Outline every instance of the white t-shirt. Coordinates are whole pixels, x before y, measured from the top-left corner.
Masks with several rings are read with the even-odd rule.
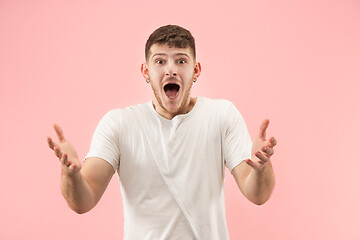
[[[124,240],[169,239],[185,239],[224,240],[229,239],[226,223],[224,197],[225,165],[230,171],[237,165],[246,159],[251,157],[251,149],[252,143],[245,123],[240,113],[231,102],[224,100],[215,100],[202,97],[198,97],[195,106],[189,113],[175,116],[172,120],[165,119],[156,112],[151,101],[138,105],[110,111],[102,118],[95,131],[89,152],[85,159],[89,157],[96,157],[101,158],[110,163],[118,174],[123,201],[124,217]]]

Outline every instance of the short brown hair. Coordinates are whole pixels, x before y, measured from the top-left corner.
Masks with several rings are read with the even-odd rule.
[[[159,28],[154,31],[149,37],[146,43],[145,50],[145,57],[147,62],[150,53],[150,49],[152,45],[157,44],[167,44],[169,47],[184,48],[190,47],[193,55],[194,59],[196,59],[195,40],[192,35],[188,30],[176,25],[167,25]]]

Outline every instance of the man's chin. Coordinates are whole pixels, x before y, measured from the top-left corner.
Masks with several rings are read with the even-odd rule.
[[[161,115],[170,115],[173,117],[179,114],[183,114],[184,110],[184,101],[183,96],[181,91],[174,99],[173,97],[173,99],[169,97],[163,92],[162,91],[159,95],[155,95],[155,99],[157,103],[156,106],[160,107],[159,112],[158,110],[159,114],[161,111]]]
[[[180,94],[175,97],[176,98],[171,98],[169,97],[165,94],[163,94],[162,99],[161,98],[163,105],[167,108],[165,109],[169,109],[169,111],[177,111],[180,107],[182,100],[181,96]]]

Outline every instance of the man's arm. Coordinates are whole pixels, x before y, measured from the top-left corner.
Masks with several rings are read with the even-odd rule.
[[[75,149],[70,142],[65,139],[63,132],[58,125],[54,125],[54,128],[57,134],[59,142],[55,143],[49,136],[47,140],[49,147],[53,150],[55,154],[59,159],[61,163],[61,187],[62,193],[70,208],[79,214],[87,212],[93,208],[98,202],[103,194],[115,171],[111,165],[104,160],[99,158],[89,158],[81,165]]]
[[[232,173],[239,188],[245,197],[255,204],[260,205],[264,204],[270,197],[274,188],[275,184],[275,177],[270,160],[270,158],[274,152],[273,148],[276,144],[276,141],[274,137],[272,137],[268,140],[266,140],[266,130],[269,124],[269,120],[264,120],[260,128],[259,136],[255,140],[252,149],[252,158],[245,161],[233,168]]]

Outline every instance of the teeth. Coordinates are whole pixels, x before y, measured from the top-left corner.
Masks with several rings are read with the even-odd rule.
[[[169,98],[173,99],[177,97],[179,93],[179,90],[174,97],[172,97],[170,96]]]

